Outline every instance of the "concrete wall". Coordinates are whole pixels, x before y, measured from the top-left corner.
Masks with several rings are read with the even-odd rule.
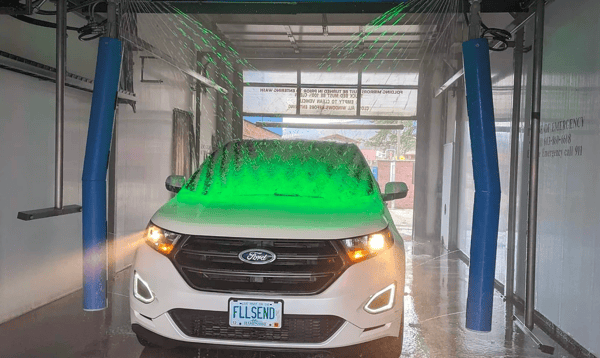
[[[556,0],[548,4],[545,26],[541,147],[540,152],[537,253],[536,310],[589,351],[596,355],[600,354],[600,326],[597,322],[600,312],[600,305],[597,298],[600,294],[600,195],[600,129],[598,115],[600,108],[600,46],[598,42],[600,2],[592,0],[579,1],[575,7],[568,0]],[[504,262],[506,226],[510,140],[501,122],[510,115],[510,101],[507,94],[512,84],[511,50],[498,54],[492,54],[492,66],[498,147],[503,195],[499,235],[497,279],[504,281]],[[523,106],[520,134],[519,180],[517,218],[516,293],[524,299],[525,277],[525,249],[527,214],[527,188],[529,157],[529,124],[531,108],[531,94],[532,52],[525,54]],[[465,135],[462,157],[460,184],[458,246],[468,255],[469,249],[473,196],[471,158],[465,112],[462,128]],[[531,22],[526,28],[526,47],[532,44],[533,26]],[[484,18],[490,27],[494,25],[493,21],[508,23],[510,18]]]
[[[416,142],[416,158],[414,175],[415,179],[415,191],[413,225],[414,240],[424,242],[436,242],[441,237],[441,206],[443,150],[446,116],[444,96],[434,97],[434,93],[445,82],[445,64],[440,61],[432,61],[421,65],[419,80],[418,117],[418,126]],[[429,247],[425,244],[422,248]],[[415,249],[420,250],[421,246]]]

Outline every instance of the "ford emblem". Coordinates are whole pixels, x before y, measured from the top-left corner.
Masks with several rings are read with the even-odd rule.
[[[238,255],[239,259],[244,262],[252,264],[267,264],[272,262],[276,260],[276,255],[272,252],[267,250],[259,249],[250,249],[242,252]]]

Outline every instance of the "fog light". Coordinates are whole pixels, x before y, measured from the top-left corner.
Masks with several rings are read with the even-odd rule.
[[[142,279],[138,273],[134,271],[134,286],[133,291],[134,297],[142,302],[147,304],[153,302],[155,298],[148,284]]]
[[[396,283],[393,283],[380,291],[374,294],[369,300],[365,306],[364,309],[368,312],[373,314],[382,312],[390,309],[394,306]]]

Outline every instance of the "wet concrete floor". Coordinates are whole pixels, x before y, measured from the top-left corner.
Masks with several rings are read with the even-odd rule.
[[[401,216],[394,212],[400,231],[406,236],[407,268],[405,295],[405,319],[403,357],[427,358],[432,357],[541,357],[572,357],[536,328],[534,332],[544,343],[557,348],[553,355],[542,353],[534,342],[512,323],[506,324],[506,305],[497,291],[494,298],[493,328],[489,334],[465,330],[465,307],[467,288],[468,268],[455,253],[449,253],[434,244],[417,243],[410,239],[410,228],[405,226]],[[0,325],[0,357],[95,357],[140,358],[168,357],[253,358],[334,358],[329,356],[283,353],[192,350],[167,350],[144,348],[139,344],[130,328],[128,297],[128,283],[129,269],[117,274],[111,286],[108,309],[100,312],[83,312],[81,308],[82,297],[79,291],[15,319]]]

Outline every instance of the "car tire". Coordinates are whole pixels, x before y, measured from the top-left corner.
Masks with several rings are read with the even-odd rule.
[[[144,338],[137,334],[136,335],[137,339],[140,344],[145,347],[152,348],[159,348],[161,347],[157,345],[153,343],[152,343]]]

